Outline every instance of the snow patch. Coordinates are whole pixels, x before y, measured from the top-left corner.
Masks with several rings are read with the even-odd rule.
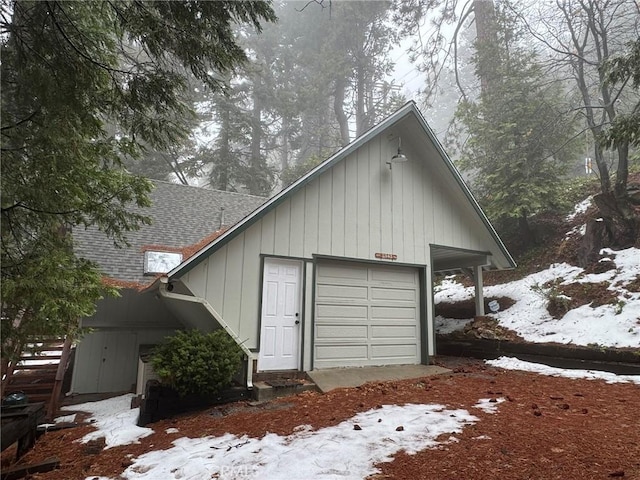
[[[565,236],[565,240],[567,240],[571,237],[575,235],[584,236],[586,233],[586,224],[582,224],[584,225],[580,225],[573,228],[570,231],[569,230]]]
[[[85,435],[80,441],[85,443],[105,436],[106,448],[135,443],[140,439],[153,433],[153,429],[136,426],[139,414],[139,408],[130,409],[131,399],[136,395],[128,394],[100,401],[62,407],[62,410],[84,411],[91,414],[89,421],[93,420],[93,424],[98,430]]]
[[[435,332],[438,334],[448,334],[452,333],[456,331],[462,331],[467,324],[471,323],[474,319],[453,319],[445,318],[441,316],[435,316]]]
[[[577,204],[574,208],[573,212],[566,217],[566,221],[571,221],[575,219],[575,217],[586,212],[588,208],[592,205],[593,196],[589,196],[588,198]]]
[[[358,480],[378,472],[375,464],[391,461],[394,454],[403,449],[410,455],[442,443],[435,440],[439,435],[460,433],[465,426],[477,422],[478,418],[461,409],[448,409],[441,405],[408,404],[402,406],[390,405],[360,413],[338,425],[317,430],[302,430],[286,436],[268,434],[259,439],[244,436],[240,437],[229,433],[219,437],[181,438],[174,441],[174,446],[167,450],[150,452],[139,457],[123,472],[122,477],[130,480],[194,478],[257,478],[273,479],[302,478],[310,480],[336,478]],[[451,435],[448,442],[458,441]],[[357,423],[361,430],[353,429]]]
[[[501,397],[499,398],[486,398],[480,399],[474,407],[482,410],[486,413],[492,414],[497,413],[499,404],[504,402],[505,398]]]
[[[489,315],[496,319],[501,326],[513,330],[527,341],[544,343],[551,342],[580,345],[597,345],[607,347],[630,347],[640,348],[640,293],[628,291],[623,287],[640,276],[640,249],[631,248],[617,251],[605,249],[601,252],[614,260],[616,268],[600,274],[585,274],[582,268],[563,263],[552,264],[548,269],[535,273],[517,281],[483,288],[485,297],[509,297],[516,303],[508,309]],[[570,311],[562,319],[556,320],[546,311],[547,299],[533,291],[532,288],[556,279],[562,279],[562,284],[610,282],[610,289],[618,294],[618,303],[614,305],[603,305],[595,308],[585,305]],[[434,295],[435,303],[458,302],[473,298],[475,288],[471,287],[466,288],[454,281],[445,280]],[[448,333],[446,324],[451,320],[436,320],[436,329],[441,322],[441,330],[437,333]],[[464,328],[459,325],[451,325],[451,329]]]
[[[573,379],[604,380],[608,383],[635,383],[640,385],[640,376],[636,375],[618,375],[608,372],[592,370],[570,369],[563,369],[536,363],[522,361],[514,357],[506,357],[504,356],[494,360],[486,360],[485,363],[497,367],[510,370],[518,370],[543,374],[549,376],[569,378]]]

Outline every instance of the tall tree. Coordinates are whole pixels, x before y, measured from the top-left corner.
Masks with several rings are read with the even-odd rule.
[[[391,72],[392,64],[389,53],[399,39],[395,29],[388,21],[392,5],[391,1],[348,2],[332,2],[331,25],[325,47],[333,55],[336,64],[334,84],[334,111],[340,127],[342,143],[347,144],[351,140],[348,123],[350,116],[355,120],[355,137],[359,136],[375,124],[379,117],[380,103],[377,93],[381,90],[385,76]],[[354,102],[350,106],[344,101],[350,93]]]
[[[244,107],[247,101],[248,85],[231,82],[225,91],[210,96],[209,107],[217,128],[217,135],[212,139],[211,143],[200,148],[197,155],[208,177],[208,184],[213,188],[226,191],[242,191],[245,187],[244,182],[247,176],[246,151],[246,139],[250,138],[250,119]]]
[[[631,203],[627,189],[629,162],[629,144],[626,139],[608,144],[611,148],[611,155],[605,155],[605,145],[599,141],[610,124],[617,124],[619,115],[631,114],[640,97],[632,82],[612,82],[607,79],[605,66],[616,54],[624,51],[628,42],[637,40],[640,5],[632,0],[566,0],[552,4],[532,4],[526,9],[518,10],[520,20],[527,26],[532,37],[551,53],[549,66],[560,73],[571,77],[578,93],[574,107],[581,115],[592,140],[591,149],[600,182],[600,194],[593,197],[602,218],[602,222],[593,221],[588,224],[581,253],[581,260],[586,263],[595,258],[602,247],[628,247],[636,242],[640,233],[640,220]],[[613,156],[613,162],[609,162],[609,156]]]
[[[360,134],[398,106],[399,99],[392,95],[383,80],[391,63],[387,55],[396,37],[386,23],[390,2],[332,2],[331,11],[310,5],[306,9],[298,2],[284,2],[277,5],[280,23],[267,26],[260,36],[245,32],[241,34],[251,61],[233,82],[246,89],[246,98],[232,101],[231,124],[249,125],[240,141],[241,161],[235,164],[248,172],[243,186],[234,186],[258,194],[268,192],[271,186],[270,167],[279,165],[281,181],[300,164],[308,165],[306,160],[323,158],[350,141],[353,133]],[[217,142],[226,137],[225,129],[220,128],[216,134]],[[215,117],[220,117],[220,104],[212,102]],[[210,157],[215,162],[224,162],[222,158]]]
[[[473,186],[493,219],[515,218],[518,222],[522,238],[533,243],[535,238],[529,226],[529,216],[557,205],[561,186],[558,180],[566,171],[567,160],[575,153],[569,148],[576,128],[562,116],[562,92],[544,73],[536,55],[523,47],[522,32],[518,32],[511,16],[502,9],[496,17],[494,33],[477,37],[474,60],[478,77],[482,85],[478,101],[468,100],[460,104],[457,114],[469,134],[463,145],[461,166],[473,173]]]
[[[186,135],[182,119],[189,109],[184,100],[186,70],[215,90],[220,88],[219,73],[230,72],[247,58],[236,41],[231,25],[246,22],[258,30],[262,21],[276,20],[270,5],[264,2],[91,1],[81,2],[3,0],[1,18],[2,179],[1,210],[2,367],[4,371],[28,335],[74,333],[79,317],[93,314],[94,304],[103,292],[98,267],[74,255],[69,230],[95,224],[118,244],[126,243],[126,232],[148,221],[142,210],[130,208],[147,206],[150,183],[121,169],[123,157],[140,155],[144,145],[159,149],[174,144]],[[130,45],[138,45],[145,57],[135,57]]]

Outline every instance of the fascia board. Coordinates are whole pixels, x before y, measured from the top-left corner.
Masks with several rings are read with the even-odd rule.
[[[228,230],[218,238],[168,273],[167,275],[169,279],[181,276],[187,273],[207,257],[250,226],[311,181],[329,169],[383,131],[400,121],[412,112],[420,117],[420,114],[414,101],[410,101],[389,117],[363,134],[348,145],[344,147],[289,186],[272,197],[264,204]]]
[[[449,170],[463,191],[468,200],[471,204],[496,243],[507,260],[510,268],[516,268],[516,263],[497,233],[495,229],[475,198],[458,170],[455,166],[431,128],[428,124],[420,111],[416,108],[415,112],[418,120],[421,126],[433,144]]]

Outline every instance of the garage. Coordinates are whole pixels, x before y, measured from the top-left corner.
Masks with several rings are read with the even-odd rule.
[[[359,263],[343,261],[321,261],[316,264],[315,316],[314,329],[314,369],[337,367],[389,365],[394,364],[420,364],[420,286],[418,268],[372,263]]]

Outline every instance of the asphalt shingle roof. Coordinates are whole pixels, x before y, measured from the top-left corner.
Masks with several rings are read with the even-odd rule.
[[[105,276],[119,281],[147,284],[153,280],[152,276],[145,276],[143,272],[144,256],[143,246],[160,245],[172,249],[179,249],[193,245],[222,228],[232,226],[261,205],[266,202],[267,198],[237,193],[181,185],[154,180],[155,189],[150,194],[152,206],[139,211],[152,218],[152,224],[143,226],[137,231],[128,232],[126,236],[131,247],[116,248],[106,235],[93,226],[85,229],[81,226],[73,229],[74,248],[77,255],[95,262],[100,266]]]

